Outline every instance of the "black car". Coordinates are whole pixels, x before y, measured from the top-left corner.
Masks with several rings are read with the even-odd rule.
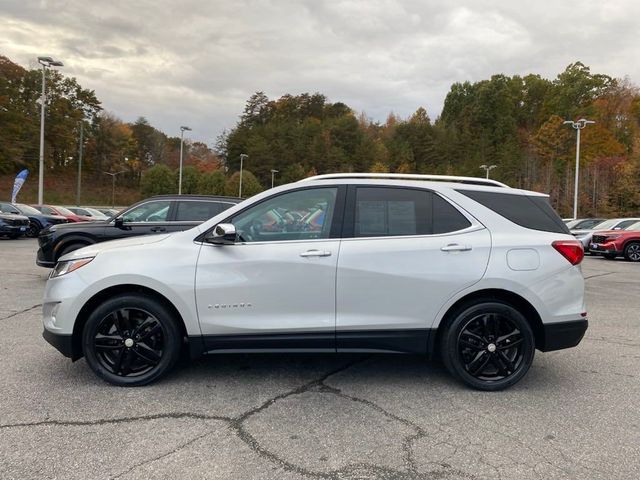
[[[0,209],[0,236],[6,236],[13,239],[18,237],[26,233],[29,227],[29,218],[24,216],[10,213],[3,213]]]
[[[162,195],[143,200],[105,221],[74,223],[53,226],[42,231],[38,239],[40,247],[37,254],[37,265],[49,268],[53,267],[60,256],[85,246],[109,240],[158,233],[167,233],[189,229],[216,215],[241,201],[239,198],[229,197],[185,195]]]
[[[28,205],[22,204],[0,203],[0,211],[7,213],[25,216],[29,218],[29,224],[26,235],[32,237],[37,237],[41,230],[50,226],[69,222],[66,218],[62,216],[45,214]]]

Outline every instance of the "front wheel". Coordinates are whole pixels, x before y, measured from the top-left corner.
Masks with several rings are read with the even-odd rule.
[[[121,386],[139,386],[153,382],[165,374],[175,363],[180,356],[181,334],[175,316],[163,304],[148,296],[139,294],[125,294],[111,298],[100,305],[91,313],[83,330],[82,339],[84,355],[91,369],[100,377],[110,383]]]
[[[535,349],[535,341],[531,327],[523,315],[509,304],[493,301],[487,301],[474,304],[458,311],[442,333],[440,347],[444,364],[451,373],[466,384],[479,390],[494,391],[505,389],[517,383],[527,372],[533,361]]]
[[[33,238],[37,238],[39,234],[41,229],[42,229],[40,225],[37,221],[30,221],[30,223],[28,229],[26,233],[27,236]]]
[[[625,258],[629,261],[638,262],[640,261],[640,242],[631,242],[625,246],[624,253]]]

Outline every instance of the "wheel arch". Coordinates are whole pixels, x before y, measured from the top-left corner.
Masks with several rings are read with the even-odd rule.
[[[497,301],[509,304],[523,314],[531,327],[534,334],[535,343],[535,347],[540,349],[544,348],[545,338],[543,324],[539,313],[531,303],[521,296],[513,292],[506,290],[495,288],[490,288],[473,292],[461,298],[448,308],[437,328],[435,334],[431,335],[429,348],[430,356],[436,357],[438,353],[437,351],[441,336],[456,314],[468,306],[484,301]]]
[[[82,332],[90,314],[97,306],[107,299],[116,295],[126,293],[139,293],[150,297],[160,302],[172,312],[178,320],[178,326],[185,341],[189,341],[185,324],[181,314],[172,302],[163,295],[155,290],[145,286],[134,284],[122,284],[109,287],[102,290],[93,295],[82,307],[79,312],[74,323],[72,337],[72,360],[77,360],[83,356],[82,345]]]
[[[54,261],[57,261],[60,256],[60,252],[64,250],[66,247],[75,243],[82,243],[86,246],[91,245],[98,243],[95,238],[89,235],[75,234],[71,234],[61,237],[56,243],[54,249]]]

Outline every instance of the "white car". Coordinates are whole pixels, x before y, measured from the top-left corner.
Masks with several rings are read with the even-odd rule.
[[[174,364],[184,347],[193,355],[234,352],[389,352],[440,355],[453,375],[475,389],[498,390],[515,384],[528,372],[536,349],[547,351],[577,346],[587,329],[583,278],[579,264],[584,256],[581,243],[574,239],[542,194],[509,188],[497,181],[464,177],[375,174],[337,174],[317,176],[270,190],[246,200],[193,229],[179,233],[124,239],[92,245],[62,256],[51,274],[43,297],[44,338],[72,360],[83,357],[98,376],[117,385],[143,385],[162,377]]]

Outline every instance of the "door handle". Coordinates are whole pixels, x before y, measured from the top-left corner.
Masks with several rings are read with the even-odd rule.
[[[315,250],[309,250],[305,252],[300,253],[300,257],[323,257],[330,256],[331,252],[329,251],[317,250],[313,249]]]
[[[159,226],[157,227],[153,227],[149,230],[152,232],[165,232],[167,228]]]
[[[441,251],[447,252],[468,251],[472,250],[472,246],[468,245],[453,244],[449,244],[441,248]]]

